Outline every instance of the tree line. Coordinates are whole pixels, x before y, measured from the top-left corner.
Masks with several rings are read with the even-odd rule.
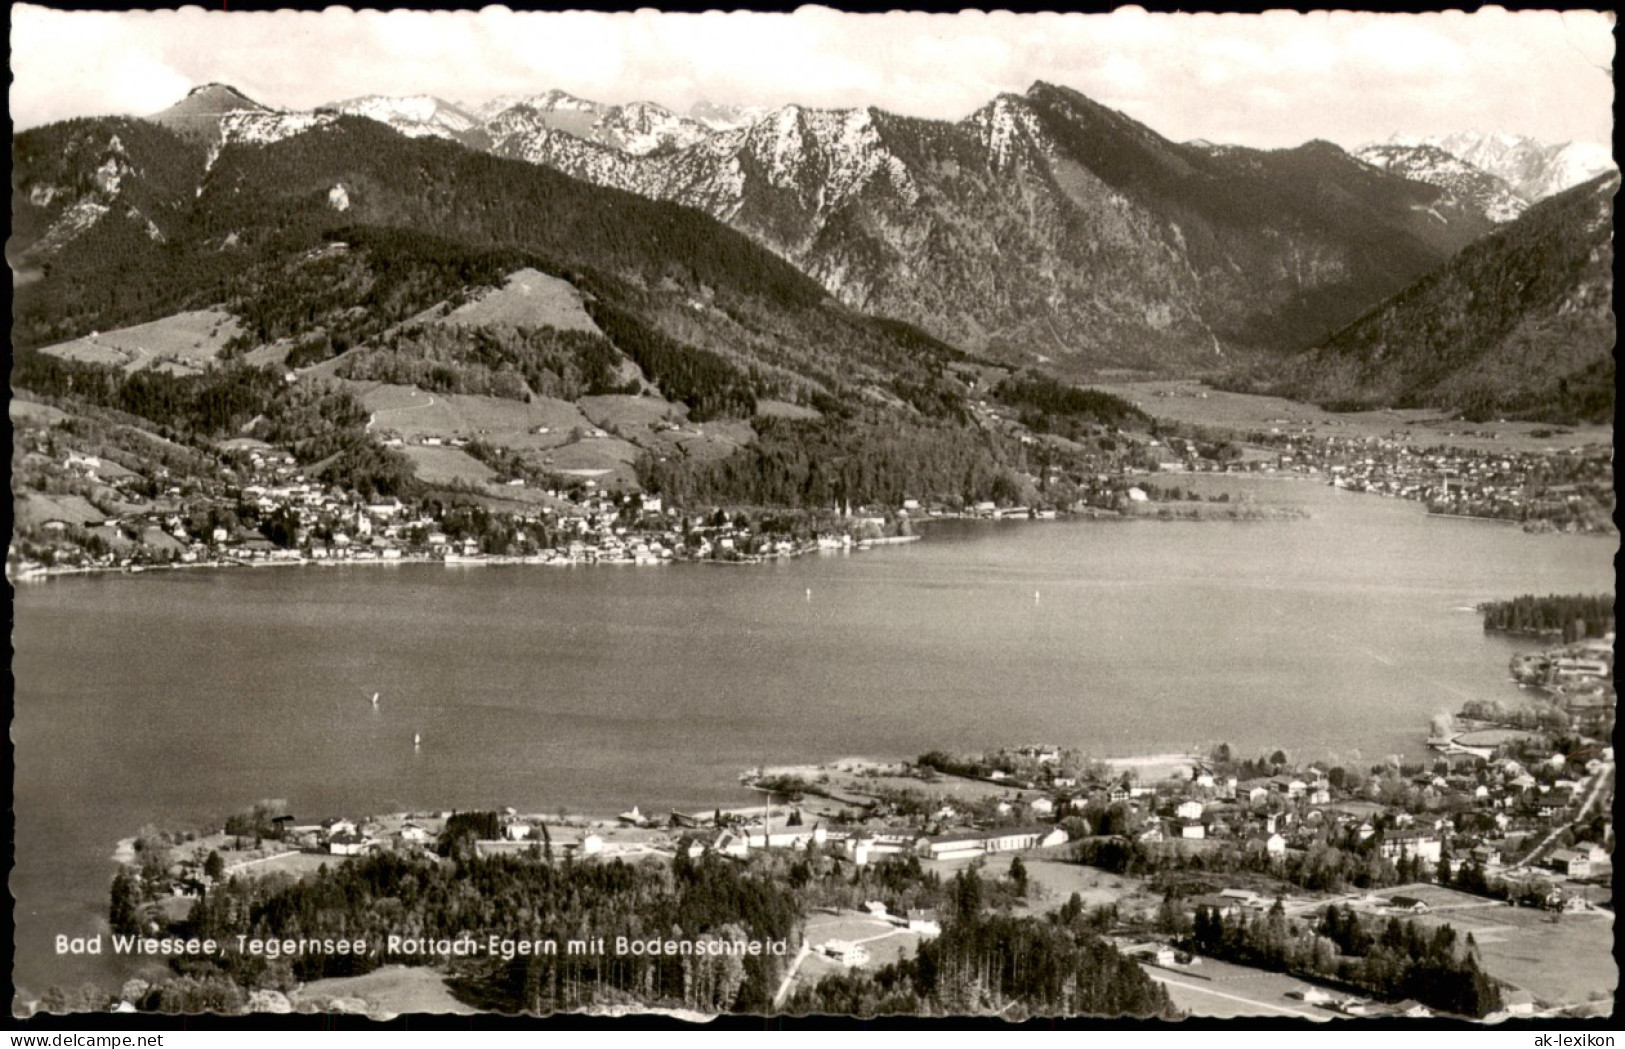
[[[349,379],[415,386],[432,393],[483,395],[522,401],[538,396],[572,401],[584,396],[640,393],[644,386],[635,376],[623,380],[620,375],[626,361],[609,341],[595,333],[547,328],[517,328],[436,323],[411,325],[389,333],[352,352],[339,366],[338,375]]]
[[[636,463],[640,482],[648,490],[665,495],[679,505],[750,505],[811,509],[838,506],[899,506],[906,497],[959,505],[989,499],[1009,505],[1025,500],[1030,487],[1007,465],[1003,439],[971,428],[924,420],[910,420],[876,409],[850,419],[795,420],[760,416],[752,421],[758,438],[725,458],[708,460],[646,455]]]
[[[1329,906],[1315,919],[1305,922],[1289,919],[1278,899],[1266,914],[1222,913],[1205,905],[1196,908],[1192,928],[1182,942],[1199,953],[1245,965],[1333,981],[1390,1001],[1410,997],[1438,1011],[1480,1018],[1503,1007],[1500,987],[1478,967],[1477,948],[1470,933],[1463,944],[1451,926],[1443,925],[1430,929],[1418,922],[1391,917],[1374,933],[1369,922],[1347,906]]]
[[[211,366],[197,375],[177,375],[149,368],[129,373],[113,366],[67,360],[35,350],[19,349],[13,355],[12,384],[42,397],[119,411],[151,421],[158,436],[203,448],[217,439],[247,434],[288,447],[302,464],[321,464],[319,478],[369,497],[411,494],[418,486],[410,463],[404,456],[371,440],[365,430],[369,413],[347,389],[325,382],[287,383],[277,371],[235,362]]]
[[[1561,635],[1566,644],[1588,638],[1599,638],[1615,629],[1614,595],[1610,594],[1553,595],[1521,595],[1510,600],[1486,602],[1478,606],[1486,631],[1551,635]]]
[[[1100,935],[1076,896],[1058,911],[1043,918],[985,911],[982,878],[973,867],[957,873],[948,888],[951,901],[939,936],[921,942],[915,956],[875,969],[831,975],[794,993],[785,1011],[860,1016],[1000,1016],[1014,1021],[1028,1017],[1099,1016],[1174,1017],[1176,1013],[1165,990]]]

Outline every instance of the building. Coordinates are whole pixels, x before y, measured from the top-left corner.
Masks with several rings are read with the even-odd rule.
[[[861,966],[869,960],[868,950],[862,945],[848,941],[832,940],[825,942],[820,949],[828,957],[839,964],[850,967]]]
[[[931,859],[953,859],[989,853],[1017,851],[1063,844],[1069,840],[1067,832],[1058,827],[1041,826],[1037,827],[1009,828],[939,836],[919,839],[915,846],[916,853]]]
[[[1551,854],[1549,861],[1551,867],[1571,878],[1589,877],[1591,860],[1588,852],[1565,849],[1558,849]]]
[[[353,856],[363,854],[367,847],[364,841],[352,833],[340,833],[330,835],[328,842],[328,850],[330,854],[335,855]]]
[[[1442,846],[1440,840],[1430,831],[1413,828],[1383,831],[1378,850],[1385,859],[1397,860],[1405,856],[1437,863],[1441,856]]]
[[[931,909],[909,909],[906,913],[905,918],[908,931],[925,936],[934,936],[939,935],[941,931],[940,923],[937,913]]]

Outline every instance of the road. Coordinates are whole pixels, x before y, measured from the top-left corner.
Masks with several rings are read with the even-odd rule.
[[[1595,804],[1605,785],[1613,781],[1615,766],[1610,763],[1598,771],[1592,778],[1592,783],[1583,802],[1577,811],[1575,818],[1557,826],[1526,856],[1520,866],[1535,867],[1543,854],[1562,832],[1582,820]]]
[[[804,959],[811,953],[808,943],[804,940],[797,954],[775,994],[773,1004],[775,1009],[780,1008],[787,997],[792,983]]]

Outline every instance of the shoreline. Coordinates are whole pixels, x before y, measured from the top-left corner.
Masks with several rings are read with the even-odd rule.
[[[608,566],[652,567],[679,564],[753,565],[833,552],[849,552],[919,542],[927,537],[922,533],[855,539],[836,545],[810,540],[788,551],[746,555],[733,558],[660,558],[656,559],[551,557],[544,554],[459,557],[451,559],[424,554],[405,554],[391,558],[317,558],[302,556],[255,560],[224,558],[188,563],[162,563],[100,566],[37,567],[15,572],[8,569],[6,579],[14,585],[44,582],[61,577],[145,574],[149,572],[214,569],[219,570],[317,566],[323,568],[390,566],[421,564],[470,567],[509,566],[566,568]],[[1090,506],[1083,510],[1061,512],[1052,516],[986,515],[963,513],[943,514],[910,521],[912,527],[925,528],[936,522],[1008,523],[1029,524],[1060,520],[1101,521],[1164,520],[1152,512],[1129,513]],[[1223,513],[1169,515],[1175,520],[1218,520],[1239,523],[1308,518],[1308,512],[1289,510],[1239,516]],[[1188,506],[1183,503],[1151,503],[1146,506]]]

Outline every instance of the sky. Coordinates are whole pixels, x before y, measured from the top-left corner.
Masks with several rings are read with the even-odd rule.
[[[950,120],[964,117],[1001,92],[1022,92],[1037,79],[1072,87],[1178,141],[1193,138],[1277,149],[1320,137],[1350,148],[1394,134],[1427,135],[1478,129],[1530,135],[1547,142],[1612,140],[1612,13],[1479,11],[1399,15],[1347,12],[1179,15],[1124,8],[1110,14],[913,13],[851,14],[810,6],[788,13],[518,13],[494,6],[475,12],[229,12],[188,7],[166,12],[78,12],[21,4],[12,7],[11,116],[19,130],[73,116],[156,113],[202,82],[226,82],[266,105],[296,110],[366,94],[430,94],[466,103],[557,88],[601,102],[655,101],[681,112],[697,101],[828,107],[872,105],[897,113]]]

